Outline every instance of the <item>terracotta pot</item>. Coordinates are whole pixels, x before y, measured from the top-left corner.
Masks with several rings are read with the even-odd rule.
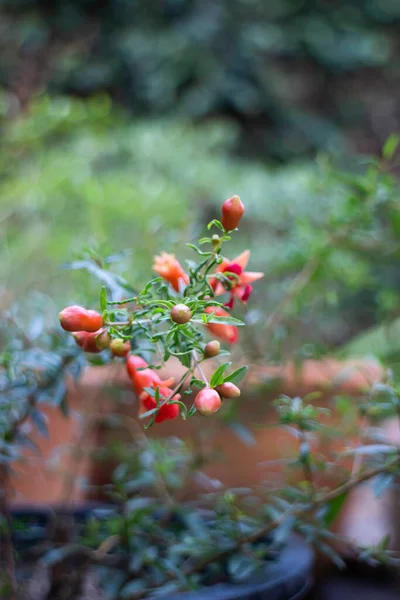
[[[291,364],[281,367],[253,367],[249,373],[240,401],[240,417],[255,439],[248,438],[245,444],[232,429],[225,426],[221,420],[196,417],[185,422],[180,420],[166,422],[148,430],[148,436],[164,437],[173,435],[205,446],[208,453],[212,450],[220,458],[205,468],[205,473],[212,479],[217,479],[227,486],[256,486],[268,477],[275,477],[281,470],[267,461],[293,456],[298,443],[281,428],[271,426],[278,419],[271,403],[281,391],[289,395],[303,395],[320,389],[324,394],[316,404],[328,406],[332,393],[341,391],[356,396],[382,376],[382,369],[374,362],[354,362],[342,363],[331,359],[322,361],[306,361],[300,372]],[[16,502],[64,502],[69,499],[82,500],[85,495],[78,485],[70,486],[71,480],[77,485],[79,477],[86,477],[95,485],[109,482],[112,465],[93,461],[87,458],[91,448],[101,447],[112,439],[129,439],[129,432],[119,428],[110,428],[104,424],[104,417],[114,411],[136,418],[137,405],[123,364],[117,363],[110,366],[89,368],[85,371],[78,385],[70,384],[69,402],[72,409],[71,420],[66,419],[53,409],[46,409],[50,422],[50,436],[46,439],[34,439],[43,454],[44,464],[41,458],[28,455],[26,463],[18,469],[13,482]],[[179,378],[182,368],[176,361],[169,361],[163,374]],[[74,411],[86,412],[86,429],[82,432],[82,423]],[[207,374],[213,371],[214,365],[209,360],[206,367]],[[62,456],[59,467],[54,459],[57,453]],[[271,381],[275,381],[275,390],[271,391]],[[263,430],[259,424],[268,426]],[[63,451],[69,448],[74,453]],[[266,468],[259,467],[267,462]]]

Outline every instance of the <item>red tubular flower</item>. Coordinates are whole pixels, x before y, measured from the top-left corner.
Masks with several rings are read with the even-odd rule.
[[[169,397],[172,391],[170,387],[174,382],[174,377],[163,381],[156,372],[149,368],[146,362],[141,357],[134,355],[130,355],[127,359],[127,370],[133,384],[134,389],[140,401],[139,415],[156,408],[156,402],[154,397],[147,392],[145,388],[152,388],[155,390],[158,386],[161,400]],[[159,423],[165,420],[176,418],[179,414],[179,406],[168,402],[162,405],[156,415],[155,422]],[[177,401],[182,397],[178,393],[172,398]]]
[[[244,206],[240,199],[238,195],[234,195],[234,196],[228,199],[223,203],[222,207],[222,211],[221,222],[226,231],[231,231],[235,229],[238,225],[244,213]]]
[[[171,284],[174,289],[179,292],[182,285],[187,285],[189,282],[189,277],[184,271],[178,260],[175,257],[175,255],[162,252],[160,256],[155,256],[155,262],[152,269],[159,275]]]
[[[155,420],[156,423],[160,423],[166,420],[172,420],[179,416],[179,405],[168,402],[163,404],[158,411]],[[146,392],[143,392],[140,396],[140,408],[139,415],[156,408],[156,399]],[[170,387],[160,386],[159,390],[160,392],[160,398],[161,402],[171,394]],[[180,400],[181,396],[177,393],[173,398],[173,400]]]
[[[234,284],[229,292],[230,296],[226,306],[232,310],[236,297],[243,303],[246,304],[250,297],[252,290],[252,283],[260,279],[265,275],[261,272],[249,272],[245,271],[250,257],[250,251],[246,250],[241,254],[231,261],[224,259],[222,263],[217,267],[216,272],[224,273]],[[226,293],[226,289],[218,279],[212,279],[210,282],[217,296]]]
[[[80,306],[72,305],[62,310],[59,315],[61,327],[68,332],[80,332],[78,331],[94,332],[98,331],[103,325],[103,320],[101,315],[95,311],[86,309]]]
[[[232,344],[238,342],[238,330],[236,326],[214,323],[208,323],[207,326],[208,330],[214,335],[222,340]],[[228,317],[231,315],[221,307],[206,307],[205,312],[209,314],[215,313],[215,316]]]

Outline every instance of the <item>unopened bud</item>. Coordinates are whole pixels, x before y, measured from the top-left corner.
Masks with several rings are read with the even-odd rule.
[[[129,353],[131,349],[130,342],[128,341],[124,341],[124,340],[120,338],[116,338],[111,341],[110,345],[110,349],[113,355],[119,357],[124,357]]]
[[[85,352],[94,353],[98,353],[108,347],[110,342],[110,337],[107,331],[91,332],[82,331],[73,333],[73,336],[78,346],[80,346]]]
[[[185,324],[190,321],[191,317],[192,317],[192,313],[190,309],[187,305],[183,304],[176,304],[172,309],[170,314],[172,321],[178,324]]]
[[[241,391],[236,385],[231,382],[226,382],[216,387],[217,392],[224,398],[231,399],[239,397],[241,393]]]
[[[220,342],[216,340],[211,340],[213,341],[208,342],[205,347],[204,350],[204,358],[211,358],[217,356],[220,352],[220,346],[221,348]]]
[[[208,416],[215,413],[220,409],[222,402],[220,397],[218,393],[214,388],[206,387],[199,392],[196,397],[194,403],[196,408],[198,412],[205,416]]]
[[[59,315],[61,325],[66,331],[73,332],[85,331],[88,332],[96,332],[102,327],[103,323],[102,315],[95,311],[86,309],[80,306],[72,305],[62,310]]]
[[[225,201],[222,206],[222,211],[221,222],[225,230],[228,231],[234,230],[238,225],[244,213],[244,206],[240,199],[238,195],[235,195]]]
[[[215,248],[220,242],[220,236],[218,234],[214,234],[211,239],[212,244]]]

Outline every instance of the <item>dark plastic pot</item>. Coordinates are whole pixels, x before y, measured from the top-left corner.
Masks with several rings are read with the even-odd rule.
[[[293,536],[275,561],[267,563],[262,572],[243,583],[221,583],[192,592],[179,593],[165,597],[165,600],[220,600],[300,600],[305,598],[313,583],[313,575],[314,555],[310,546],[297,536]],[[53,511],[47,507],[29,506],[12,510],[12,519],[21,520],[28,526],[28,530],[15,532],[13,537],[17,548],[22,554],[34,545],[44,540],[46,536],[46,526]],[[57,508],[57,514],[71,517],[78,523],[83,523],[94,513],[103,513],[115,509],[115,506],[94,503],[76,507]]]

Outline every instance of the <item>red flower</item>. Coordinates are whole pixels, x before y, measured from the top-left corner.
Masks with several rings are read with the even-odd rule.
[[[155,262],[153,266],[154,271],[171,284],[175,291],[179,292],[182,285],[187,285],[189,282],[189,277],[184,271],[178,260],[175,257],[175,255],[162,252],[160,256],[155,256]]]
[[[260,279],[265,275],[261,272],[245,272],[250,256],[250,251],[246,250],[233,260],[224,259],[222,263],[217,267],[216,272],[224,273],[234,284],[229,292],[230,296],[226,306],[232,310],[236,297],[243,303],[246,304],[252,292],[252,283]],[[211,284],[217,296],[223,294],[227,291],[219,279],[212,279]]]
[[[238,330],[236,326],[229,325],[225,324],[213,323],[208,323],[207,326],[208,330],[214,335],[227,342],[232,344],[238,342]],[[209,314],[215,313],[215,316],[228,317],[231,315],[221,307],[206,307],[205,312]]]
[[[139,415],[156,408],[156,401],[154,397],[147,392],[145,388],[159,388],[160,400],[162,402],[171,395],[172,391],[170,387],[174,382],[174,377],[163,381],[156,372],[149,368],[146,362],[140,356],[130,355],[127,360],[127,367],[128,373],[132,380],[133,386],[140,402]],[[175,404],[170,404],[170,402],[165,402],[158,411],[155,420],[158,423],[168,419],[175,419],[179,414],[179,406]],[[178,400],[182,397],[178,394],[173,396],[173,400]]]
[[[160,423],[166,420],[172,420],[179,416],[179,405],[168,402],[164,402],[161,406],[156,415],[155,420],[156,423]],[[156,399],[146,392],[143,392],[140,396],[140,406],[139,415],[143,414],[148,411],[156,408]],[[170,395],[171,391],[169,387],[160,386],[159,390],[160,392],[160,401],[162,402]],[[181,396],[177,393],[173,398],[173,400],[180,400]]]

